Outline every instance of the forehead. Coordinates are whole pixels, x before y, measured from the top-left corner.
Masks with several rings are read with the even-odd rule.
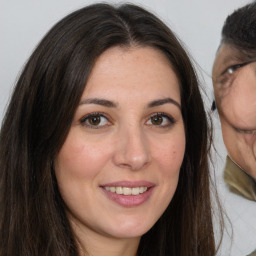
[[[83,96],[108,97],[117,93],[119,98],[122,95],[130,95],[131,93],[140,97],[142,93],[145,95],[150,95],[154,92],[164,97],[167,92],[179,96],[179,81],[169,59],[159,50],[152,47],[134,47],[126,48],[117,46],[109,49],[102,53],[97,60],[93,68],[85,88]]]

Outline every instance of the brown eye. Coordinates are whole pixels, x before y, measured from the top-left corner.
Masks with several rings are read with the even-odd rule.
[[[92,113],[87,115],[80,120],[80,122],[83,126],[91,128],[102,128],[107,126],[111,123],[109,121],[103,114],[99,113]]]
[[[101,121],[101,117],[99,116],[90,116],[92,117],[88,117],[87,122],[91,125],[98,125]]]
[[[161,125],[163,122],[163,117],[159,115],[154,115],[156,116],[151,117],[151,123],[154,125]]]
[[[146,125],[153,126],[161,128],[166,128],[171,126],[176,122],[174,118],[171,116],[167,114],[163,113],[156,113],[152,114],[148,120],[147,119]]]

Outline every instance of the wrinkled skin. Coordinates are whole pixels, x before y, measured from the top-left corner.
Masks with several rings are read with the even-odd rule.
[[[215,97],[221,123],[223,139],[229,155],[239,166],[256,180],[256,62],[247,63],[239,58],[239,51],[230,45],[226,44],[223,44],[218,51],[213,68],[213,81]]]

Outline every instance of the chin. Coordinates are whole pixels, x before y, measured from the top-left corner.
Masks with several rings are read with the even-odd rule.
[[[132,238],[140,237],[142,236],[150,230],[154,224],[154,223],[146,224],[143,220],[138,223],[138,222],[125,221],[122,223],[123,224],[118,226],[118,229],[114,228],[111,233],[112,233],[113,236],[117,238],[121,238],[125,239]]]

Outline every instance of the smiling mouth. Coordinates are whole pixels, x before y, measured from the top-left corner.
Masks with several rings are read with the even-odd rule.
[[[143,204],[149,199],[153,192],[155,187],[155,184],[151,182],[143,181],[136,181],[132,182],[128,181],[117,181],[119,182],[115,182],[102,185],[101,188],[105,193],[106,197],[123,207],[136,207]]]
[[[132,195],[136,195],[134,196],[145,193],[148,189],[148,187],[142,187],[144,186],[138,187],[132,187],[134,188],[126,187],[119,187],[121,186],[115,187],[111,186],[102,187],[105,189],[105,190],[116,194],[123,195],[128,195],[126,196]]]

